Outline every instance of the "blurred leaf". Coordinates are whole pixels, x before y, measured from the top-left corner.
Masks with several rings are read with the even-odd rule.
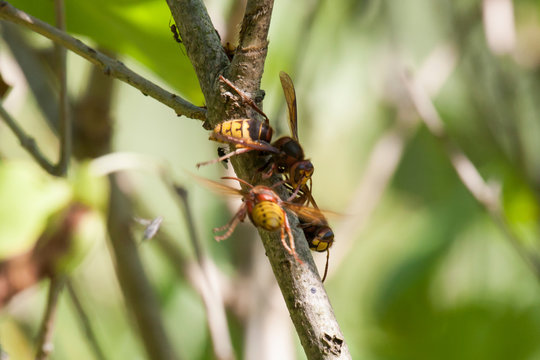
[[[73,176],[70,178],[70,182],[73,186],[74,200],[82,203],[96,210],[105,211],[107,205],[109,190],[109,186],[107,178],[103,176],[95,176],[91,171],[90,166],[90,162],[86,162],[86,163],[79,165],[74,172]]]
[[[38,168],[27,162],[0,162],[0,213],[0,260],[28,250],[32,247],[46,227],[49,217],[67,205],[71,197],[71,190],[68,184],[63,180],[53,178],[46,174]]]
[[[165,1],[157,0],[132,0],[114,1],[98,0],[90,2],[82,0],[73,0],[65,3],[66,7],[67,31],[73,34],[82,35],[89,38],[99,45],[117,53],[119,57],[129,55],[150,69],[157,76],[173,86],[184,96],[196,104],[202,105],[203,99],[194,71],[182,45],[176,43],[168,25],[171,17],[170,12]],[[53,2],[16,0],[11,2],[16,7],[54,26]]]

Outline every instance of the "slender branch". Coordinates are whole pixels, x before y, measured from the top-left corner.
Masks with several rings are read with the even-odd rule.
[[[37,344],[36,360],[44,360],[48,358],[53,349],[52,337],[55,323],[55,318],[59,296],[63,288],[65,281],[64,276],[53,276],[50,280],[49,294],[48,295],[47,304],[40,331],[40,333]]]
[[[88,46],[79,40],[26,13],[15,8],[6,1],[0,1],[0,19],[24,26],[42,35],[63,46],[86,59],[93,64],[101,68],[106,74],[125,82],[138,89],[144,94],[152,97],[173,109],[179,116],[183,115],[190,118],[202,120],[206,119],[206,111],[203,109],[194,105],[182,98],[163,89],[157,85],[142,77],[128,68],[120,61],[113,59],[94,49]]]
[[[60,129],[61,143],[59,160],[58,165],[54,166],[54,174],[58,176],[66,176],[67,172],[67,164],[69,160],[71,149],[71,134],[66,133],[71,131],[71,124],[67,112],[68,105],[67,101],[67,80],[66,57],[66,50],[57,46],[56,49],[60,79]],[[51,278],[47,305],[38,342],[37,349],[36,360],[43,360],[48,358],[53,349],[52,339],[54,330],[54,325],[56,317],[56,310],[59,296],[62,291],[67,278],[63,275],[54,274]],[[62,31],[65,27],[64,6],[63,0],[55,0],[55,9],[57,25]]]
[[[96,358],[100,360],[105,360],[106,358],[97,340],[95,333],[92,328],[90,320],[83,306],[71,281],[68,279],[66,283],[67,289],[76,311],[79,319],[79,323],[83,330],[86,336],[92,350]]]
[[[188,228],[189,236],[195,251],[198,264],[198,270],[200,281],[198,281],[198,288],[206,308],[208,328],[209,328],[215,355],[217,359],[234,359],[235,357],[229,332],[223,298],[216,279],[215,273],[210,266],[210,261],[202,246],[194,225],[194,221],[188,200],[188,194],[186,190],[178,186],[174,186],[175,193],[180,202]]]
[[[60,87],[59,98],[59,126],[60,148],[60,153],[58,163],[55,167],[55,171],[58,176],[66,176],[69,162],[71,156],[72,140],[72,123],[69,114],[69,106],[67,92],[67,82],[66,49],[55,42],[55,52],[58,63],[58,70]],[[57,28],[61,31],[65,31],[65,13],[63,0],[55,0],[55,8]]]
[[[9,114],[5,109],[0,102],[0,115],[8,126],[18,139],[22,147],[27,150],[30,154],[42,168],[50,174],[54,175],[56,172],[55,166],[49,162],[45,156],[40,150],[36,143],[35,139],[27,135],[26,134]]]

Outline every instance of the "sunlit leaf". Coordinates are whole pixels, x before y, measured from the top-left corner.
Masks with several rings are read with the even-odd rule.
[[[0,166],[0,211],[0,258],[5,258],[30,249],[46,227],[48,218],[53,214],[66,206],[71,198],[72,193],[70,187],[64,180],[56,179],[44,173],[38,168],[29,163],[19,162],[2,162]]]
[[[96,44],[116,53],[121,59],[124,55],[131,56],[152,71],[155,75],[175,88],[179,93],[198,105],[202,105],[203,99],[195,74],[182,46],[174,40],[169,26],[170,12],[165,1],[152,0],[144,1],[107,1],[103,0],[91,1],[78,0],[66,2],[67,31],[75,36],[91,39]],[[16,0],[11,3],[16,7],[52,25],[54,24],[54,2]]]

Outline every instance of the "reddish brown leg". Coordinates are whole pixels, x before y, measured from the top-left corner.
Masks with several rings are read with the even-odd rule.
[[[296,195],[297,197],[299,191],[302,186],[301,183],[299,183],[295,190],[292,194],[292,195],[286,200],[290,202],[291,201],[296,198]]]
[[[322,280],[322,282],[324,282],[326,278],[328,273],[329,263],[329,249],[327,249],[327,254],[325,267],[324,274]]]
[[[272,163],[268,171],[264,172],[262,175],[262,179],[267,179],[271,177],[275,169],[275,165],[276,164]]]
[[[238,211],[230,221],[225,225],[221,227],[214,228],[213,231],[216,232],[227,230],[223,235],[218,235],[214,236],[216,241],[221,241],[227,239],[232,234],[238,223],[244,221],[246,214],[247,209],[245,204],[243,204]]]
[[[283,225],[281,228],[281,240],[282,244],[287,251],[291,254],[292,254],[292,251],[288,244],[286,243],[285,238],[285,230]]]
[[[286,231],[289,238],[290,247],[285,245],[285,242],[283,234],[283,226],[282,229],[282,242],[286,248],[287,250],[288,248],[289,253],[293,255],[295,259],[299,264],[303,264],[303,263],[299,258],[295,250],[295,244],[291,229],[288,220],[288,219],[286,214],[284,210],[284,220],[285,218],[284,226]]]
[[[253,109],[264,117],[267,124],[269,120],[267,116],[256,104],[250,97],[241,90],[235,86],[232,82],[220,75],[219,79],[230,87],[239,95],[242,100],[253,108]]]

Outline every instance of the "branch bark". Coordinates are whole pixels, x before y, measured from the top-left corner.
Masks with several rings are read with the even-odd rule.
[[[169,360],[178,358],[174,353],[172,345],[161,320],[160,307],[147,277],[143,269],[142,263],[137,251],[134,238],[131,234],[130,225],[132,220],[131,205],[117,184],[118,175],[110,175],[111,190],[108,221],[108,229],[116,266],[117,276],[126,300],[135,318],[149,359]]]
[[[106,74],[116,78],[138,89],[144,94],[152,97],[173,109],[174,109],[178,116],[183,115],[190,118],[204,120],[206,115],[205,110],[192,104],[186,100],[165,90],[157,85],[139,75],[128,68],[120,61],[111,58],[85,44],[79,40],[24,12],[17,9],[5,1],[0,1],[0,19],[21,25],[46,37],[81,56],[93,64],[101,68]]]
[[[232,102],[224,100],[220,92],[219,75],[223,74],[258,102],[262,100],[260,84],[267,52],[268,42],[267,38],[273,5],[273,0],[250,0],[247,4],[240,34],[239,45],[230,64],[204,6],[200,0],[167,0],[173,16],[185,45],[187,53],[197,73],[208,108],[207,124],[209,128],[226,119],[254,116],[249,108],[234,108]],[[349,359],[350,354],[321,281],[303,233],[297,226],[299,221],[294,214],[288,214],[290,223],[293,228],[297,252],[303,263],[296,262],[281,245],[278,234],[259,230],[266,252],[308,359]],[[231,157],[231,162],[238,176],[249,181],[253,178],[261,164],[254,153]],[[275,183],[280,179],[276,177],[270,180]]]

